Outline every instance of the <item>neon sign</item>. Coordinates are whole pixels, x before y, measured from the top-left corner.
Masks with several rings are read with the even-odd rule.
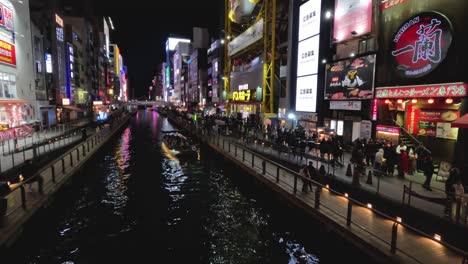
[[[408,78],[416,78],[421,77],[433,71],[444,59],[452,41],[452,27],[450,21],[444,16],[435,12],[425,12],[412,17],[402,24],[396,33],[393,38],[391,52],[397,72],[401,77]]]

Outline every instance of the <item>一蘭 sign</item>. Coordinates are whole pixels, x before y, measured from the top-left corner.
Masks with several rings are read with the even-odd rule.
[[[434,12],[425,12],[414,16],[403,23],[399,28],[393,38],[391,48],[391,55],[394,61],[396,70],[399,76],[405,78],[417,78],[426,75],[434,70],[445,58],[452,41],[452,27],[450,22],[444,15]]]

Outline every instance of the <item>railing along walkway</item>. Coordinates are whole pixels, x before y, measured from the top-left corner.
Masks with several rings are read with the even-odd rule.
[[[75,172],[115,133],[130,118],[130,114],[115,121],[112,127],[106,127],[88,138],[41,169],[34,175],[28,179],[10,186],[10,193],[0,198],[0,202],[6,203],[6,212],[3,218],[0,214],[0,245],[6,244],[18,230],[29,218],[38,209],[48,200],[50,196],[58,190],[68,179]],[[33,192],[29,192],[28,189],[31,182],[34,186]]]
[[[371,204],[363,204],[342,193],[337,192],[316,182],[303,177],[297,173],[254,152],[236,143],[217,136],[212,136],[207,138],[211,146],[219,149],[234,159],[283,190],[289,196],[300,201],[311,210],[324,216],[345,230],[353,234],[369,245],[374,247],[397,261],[407,263],[464,263],[467,259],[467,253],[444,242],[435,235],[430,235],[407,225],[396,216],[388,216],[372,208]],[[303,180],[313,185],[313,191],[306,193],[301,192]]]

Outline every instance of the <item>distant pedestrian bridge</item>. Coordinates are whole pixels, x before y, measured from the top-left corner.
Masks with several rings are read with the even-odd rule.
[[[168,105],[168,103],[163,101],[129,101],[125,104],[127,105],[142,106],[153,106],[162,107]]]

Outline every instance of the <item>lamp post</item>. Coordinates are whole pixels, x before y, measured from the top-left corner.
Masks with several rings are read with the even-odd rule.
[[[288,119],[291,120],[292,124],[292,128],[293,130],[295,126],[295,122],[294,122],[296,118],[295,114],[293,113],[289,113],[288,115]]]

